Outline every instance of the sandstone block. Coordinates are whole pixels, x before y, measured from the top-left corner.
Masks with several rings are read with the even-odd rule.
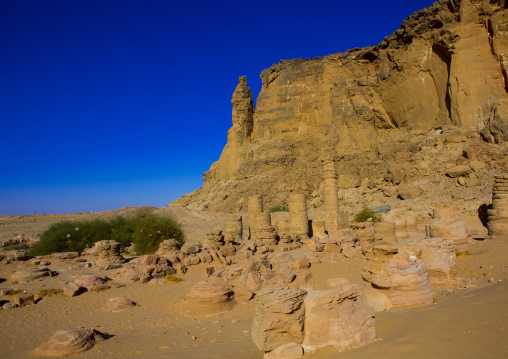
[[[51,276],[51,271],[45,267],[40,268],[34,268],[26,270],[20,270],[15,272],[11,277],[11,281],[19,283],[26,283],[46,277]]]
[[[8,262],[17,261],[23,261],[28,260],[27,254],[27,250],[11,250],[13,251],[8,251],[0,252],[0,261]]]
[[[283,345],[294,343],[302,343],[303,339],[304,313],[303,302],[306,295],[306,291],[299,289],[285,288],[269,289],[264,290],[257,295],[255,300],[256,308],[256,312],[251,331],[251,335],[254,342],[259,349],[266,352],[271,351]]]
[[[376,329],[374,315],[374,310],[368,306],[360,302],[360,295],[357,287],[345,282],[341,286],[335,289],[320,291],[310,291],[304,301],[305,309],[305,335],[303,345],[311,347],[321,347],[332,345],[339,349],[344,349],[366,343],[376,338]]]
[[[67,282],[63,287],[63,294],[69,297],[73,297],[78,295],[82,293],[82,292],[86,290],[73,282]]]
[[[18,306],[18,307],[22,307],[35,304],[34,294],[19,294],[14,297],[14,304]]]
[[[420,197],[423,192],[423,190],[418,186],[406,186],[398,190],[398,195],[401,199],[406,200],[414,199]]]
[[[93,275],[82,275],[75,279],[74,282],[75,284],[88,290],[89,291],[98,291],[102,290],[107,289],[110,287],[105,279],[101,277]]]
[[[455,166],[449,167],[446,174],[450,177],[453,178],[464,177],[468,175],[472,168],[468,165],[457,165]]]

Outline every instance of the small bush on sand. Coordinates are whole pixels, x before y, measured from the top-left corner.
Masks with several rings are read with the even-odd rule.
[[[369,220],[370,218],[374,222],[381,222],[382,220],[382,216],[380,213],[376,213],[366,206],[364,206],[362,210],[357,214],[356,215],[354,219],[355,222],[365,222]]]
[[[470,256],[474,254],[469,251],[464,251],[464,252],[457,250],[455,250],[456,257],[465,256]]]
[[[24,243],[19,243],[21,244],[14,244],[9,246],[3,247],[2,251],[20,250],[25,250],[29,248],[28,244]]]
[[[98,219],[90,221],[65,221],[53,224],[41,235],[40,241],[29,250],[29,254],[34,256],[45,255],[57,252],[65,252],[76,251],[81,253],[84,249],[92,247],[95,242],[103,240],[115,240],[124,248],[134,244],[137,254],[147,254],[156,252],[161,240],[174,238],[182,245],[184,241],[184,235],[180,225],[173,218],[162,217],[146,213],[139,213],[135,218],[126,218],[118,216],[109,221]]]
[[[184,279],[179,277],[177,277],[173,275],[167,275],[165,278],[168,284],[169,283],[176,283],[184,281]]]
[[[289,212],[289,210],[287,206],[279,205],[271,207],[268,211],[268,213],[281,212]]]

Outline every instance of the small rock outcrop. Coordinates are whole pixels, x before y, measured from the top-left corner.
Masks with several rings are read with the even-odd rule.
[[[120,297],[113,297],[115,298],[110,298],[107,302],[103,310],[114,313],[121,312],[127,310],[136,306],[136,303],[126,298]]]
[[[234,293],[231,289],[222,283],[221,280],[205,280],[194,285],[186,296],[183,305],[184,313],[189,316],[205,316],[218,314],[230,310],[235,306]]]
[[[92,348],[96,343],[104,340],[104,335],[100,332],[92,328],[76,327],[68,327],[68,328],[57,330],[49,340],[49,341],[43,344],[36,349],[37,353],[49,356],[65,356],[80,353]]]
[[[26,283],[46,277],[51,276],[52,274],[49,268],[42,267],[40,268],[34,268],[26,270],[20,270],[15,272],[11,277],[11,281],[19,283]]]
[[[110,287],[105,279],[101,277],[93,275],[82,275],[75,279],[74,283],[80,287],[84,288],[89,291],[98,291],[110,288]]]

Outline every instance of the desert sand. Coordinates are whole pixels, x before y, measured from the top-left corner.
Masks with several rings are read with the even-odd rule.
[[[166,284],[130,284],[96,292],[86,292],[76,297],[67,297],[61,294],[43,298],[35,305],[0,311],[0,358],[24,358],[37,357],[34,350],[57,330],[69,326],[93,327],[110,337],[90,350],[73,356],[77,358],[129,357],[141,358],[260,358],[264,355],[255,346],[250,336],[254,310],[252,303],[239,304],[231,312],[199,318],[186,317],[182,312],[182,302],[192,285],[203,279],[204,264],[189,267],[181,282]],[[505,300],[508,295],[508,238],[499,238],[468,241],[471,255],[457,257],[458,274],[462,281],[458,287],[433,292],[435,304],[422,307],[376,313],[377,340],[362,347],[348,350],[339,354],[333,347],[325,347],[305,356],[312,358],[363,358],[373,356],[381,358],[457,358],[499,358],[508,356],[508,307]],[[362,259],[349,259],[337,254],[311,252],[306,246],[290,253],[296,259],[309,256],[314,262],[311,268],[313,276],[308,284],[317,289],[327,289],[327,278],[343,277],[361,286]],[[0,283],[0,288],[14,288],[34,293],[41,289],[61,288],[63,284],[81,274],[107,275],[108,271],[80,267],[72,260],[51,259],[50,270],[59,272],[57,276],[24,284],[13,284],[7,280]],[[87,214],[41,216],[35,224],[24,220],[28,217],[2,217],[2,235],[6,237],[23,234],[29,236],[41,231],[53,221],[86,216],[110,216],[119,213],[129,213],[134,209],[122,209],[117,211]],[[171,214],[180,219],[186,232],[193,233],[191,241],[220,226],[223,221],[222,214],[197,213],[185,209],[171,208]],[[113,297],[125,297],[137,303],[136,307],[120,313],[105,312],[103,308],[107,300]],[[7,278],[17,270],[34,266],[28,262],[15,262],[0,265],[0,278]],[[152,209],[161,214],[168,208]]]

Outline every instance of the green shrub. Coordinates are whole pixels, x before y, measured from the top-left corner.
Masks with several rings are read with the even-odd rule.
[[[471,256],[474,254],[469,251],[466,251],[462,252],[464,251],[455,250],[456,257],[465,256]]]
[[[268,213],[281,212],[289,212],[289,210],[287,206],[279,205],[271,207],[268,211]]]
[[[382,216],[380,213],[376,213],[366,206],[364,206],[362,210],[357,214],[356,215],[354,219],[355,222],[365,222],[369,220],[370,218],[374,222],[381,222],[382,220]]]
[[[82,251],[93,246],[95,242],[103,240],[115,240],[124,248],[134,244],[137,254],[147,254],[155,252],[162,240],[174,238],[182,245],[184,241],[184,235],[180,225],[171,218],[159,217],[153,214],[139,213],[136,217],[128,219],[118,216],[109,221],[97,219],[90,221],[65,221],[53,224],[41,235],[40,241],[29,250],[29,255],[45,255],[57,252]]]
[[[28,244],[24,243],[19,243],[21,244],[15,244],[8,246],[5,247],[1,250],[3,251],[20,250],[25,250],[29,248]]]
[[[165,278],[168,284],[169,283],[176,283],[184,281],[184,279],[173,275],[167,275]]]
[[[130,234],[131,241],[135,246],[136,254],[146,254],[153,253],[157,250],[161,240],[173,238],[182,246],[184,242],[184,235],[180,225],[171,218],[161,217],[151,214],[139,215],[131,220],[127,220],[127,225],[123,228],[127,228]]]

